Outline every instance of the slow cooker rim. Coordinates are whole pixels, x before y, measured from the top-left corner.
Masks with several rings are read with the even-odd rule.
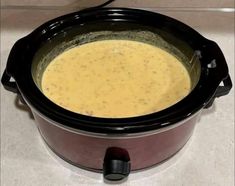
[[[61,108],[44,96],[35,84],[32,78],[31,71],[26,74],[12,73],[18,86],[20,92],[28,104],[50,119],[67,126],[77,129],[99,133],[133,133],[159,129],[168,126],[172,125],[190,116],[203,108],[206,104],[213,96],[220,82],[224,77],[224,75],[228,69],[224,68],[222,73],[218,75],[213,72],[210,74],[201,74],[199,82],[191,93],[183,99],[174,105],[162,111],[146,115],[128,118],[100,118],[82,115]],[[143,10],[124,8],[103,8],[94,11],[103,11],[107,13],[118,11],[120,13],[130,12],[140,14],[145,14],[157,16],[159,15],[165,17],[170,21],[181,26],[191,30],[195,36],[197,35],[198,42],[204,46],[213,44],[212,42],[206,39],[193,29],[187,25],[176,20],[163,15]],[[62,16],[48,22],[39,27],[34,31],[23,39],[20,41],[28,42],[28,48],[32,47],[33,43],[29,44],[33,37],[37,34],[43,34],[42,31],[46,32],[46,27],[54,23],[58,23],[59,20],[64,20],[71,16],[82,15],[82,13],[87,14],[95,10],[86,10]],[[211,86],[202,86],[203,79],[211,82]],[[202,64],[204,57],[201,58],[201,66],[206,70],[206,64]],[[30,61],[24,56],[29,65],[31,66]],[[201,97],[196,97],[198,93],[201,93]],[[208,93],[206,94],[202,94],[202,90]],[[25,85],[25,81],[30,83]],[[197,98],[197,101],[193,100]]]

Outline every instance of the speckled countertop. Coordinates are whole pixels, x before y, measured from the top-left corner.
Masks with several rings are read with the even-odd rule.
[[[117,184],[127,186],[131,185],[135,186],[142,185],[149,186],[153,185],[160,186],[234,186],[234,89],[228,96],[222,97],[216,100],[212,108],[208,110],[204,110],[198,123],[191,139],[184,149],[168,161],[154,168],[136,173],[131,174],[126,182]],[[16,102],[16,95],[5,91],[1,85],[1,186],[49,186],[108,185],[104,182],[101,174],[90,172],[71,166],[60,159],[47,149],[40,136],[33,120],[25,109]],[[234,13],[210,12],[189,12],[167,11],[162,13],[176,18],[190,25],[206,37],[217,42],[223,51],[229,66],[231,78],[234,80]],[[50,19],[66,13],[65,11],[60,10],[56,11],[42,10],[12,10],[6,9],[1,11],[1,75],[5,67],[7,57],[11,48],[15,41],[30,32],[40,24]]]

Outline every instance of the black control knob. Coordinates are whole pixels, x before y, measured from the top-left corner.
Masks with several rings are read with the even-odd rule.
[[[106,154],[104,159],[103,168],[103,174],[105,179],[111,181],[117,181],[121,180],[125,178],[129,175],[131,167],[130,160],[128,152],[124,149],[115,147],[112,147],[107,149]]]

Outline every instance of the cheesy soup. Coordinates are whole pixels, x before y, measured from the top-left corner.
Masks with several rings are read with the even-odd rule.
[[[178,59],[164,50],[154,46],[140,42],[127,40],[104,40],[89,43],[69,49],[56,57],[46,68],[42,78],[42,90],[45,96],[58,105],[68,110],[86,115],[101,117],[116,118],[137,116],[151,113],[162,110],[176,103],[186,96],[189,92],[191,87],[190,77],[186,69]]]

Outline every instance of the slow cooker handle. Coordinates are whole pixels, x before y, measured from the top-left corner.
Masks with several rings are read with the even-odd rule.
[[[20,61],[20,57],[26,45],[25,44],[25,40],[26,39],[22,38],[15,43],[11,50],[7,61],[7,65],[6,68],[3,73],[1,80],[1,82],[6,90],[11,91],[9,92],[17,93],[21,102],[25,104],[25,102],[19,91],[15,80],[10,80],[13,79],[14,79],[14,77],[17,72],[17,65],[16,61]]]
[[[5,89],[11,92],[16,93],[18,97],[21,102],[21,103],[26,104],[26,103],[20,93],[18,89],[15,81],[11,81],[11,77],[7,72],[5,68],[3,75],[2,74],[2,78],[1,81]]]
[[[215,99],[216,98],[226,95],[229,93],[232,87],[232,82],[229,74],[222,82],[223,84],[223,86],[221,85],[218,87],[215,94],[212,98],[207,104],[204,108],[207,108],[211,107]]]
[[[223,78],[221,82],[222,82],[223,85],[219,85],[214,95],[204,108],[208,108],[211,107],[215,99],[215,98],[223,96],[228,94],[230,91],[232,87],[232,82],[229,74],[228,69],[225,58],[223,54],[223,53],[218,45],[218,44],[213,41],[208,40],[207,43],[204,48],[206,49],[207,55],[209,55],[212,59],[212,61],[207,66],[209,70],[211,69],[214,73],[214,75]],[[216,61],[221,61],[220,63],[216,63]]]
[[[220,97],[228,94],[230,91],[232,87],[232,82],[229,74],[222,82],[223,82],[223,86],[219,86],[217,89],[215,96],[216,97]]]
[[[125,179],[129,175],[131,167],[129,154],[128,153],[125,149],[117,147],[111,147],[107,149],[106,152],[103,164],[103,174],[105,179],[111,181],[117,181]]]
[[[6,69],[5,69],[3,74],[2,77],[1,81],[5,89],[14,93],[19,93],[17,86],[15,81],[11,81],[11,79],[12,77],[8,74]]]

